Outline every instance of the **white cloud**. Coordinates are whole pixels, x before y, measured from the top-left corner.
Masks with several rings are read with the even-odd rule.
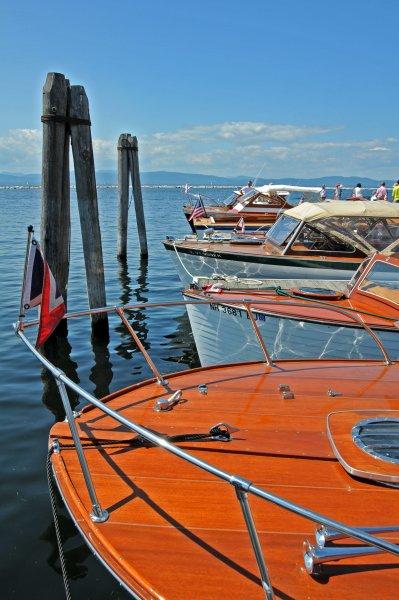
[[[392,137],[359,140],[337,139],[339,130],[328,127],[285,124],[274,124],[252,121],[238,121],[213,124],[206,124],[143,135],[139,140],[141,169],[146,170],[194,171],[218,175],[231,175],[246,174],[254,176],[262,167],[262,175],[266,177],[295,176],[309,177],[331,173],[346,175],[368,175],[372,177],[396,177],[398,140]],[[23,172],[40,172],[41,152],[41,129],[14,129],[0,136],[0,171]],[[97,169],[116,169],[117,140],[94,138],[93,144]]]
[[[336,139],[338,130],[328,127],[315,127],[284,124],[279,125],[257,122],[243,122],[239,121],[197,126],[143,136],[141,141],[142,163],[146,169],[155,170],[159,168],[173,170],[189,171],[193,169],[211,174],[235,175],[245,173],[254,175],[263,166],[263,172],[265,176],[277,177],[286,175],[315,176],[332,172],[344,175],[361,174],[378,177],[379,173],[373,171],[377,166],[381,174],[388,176],[387,170],[381,171],[384,165],[375,165],[376,156],[384,157],[386,167],[391,170],[397,154],[396,138],[356,140]]]
[[[9,171],[19,171],[23,172],[36,171],[40,170],[41,150],[41,131],[37,129],[13,129],[8,131],[5,135],[0,136],[0,170]]]
[[[93,149],[94,155],[99,157],[103,160],[108,159],[115,160],[116,152],[116,141],[113,141],[101,139],[97,139],[93,139]]]
[[[327,128],[289,125],[273,125],[261,122],[239,122],[227,122],[211,125],[199,125],[170,132],[159,132],[147,137],[151,139],[164,142],[201,142],[206,143],[215,139],[226,140],[235,140],[243,142],[254,139],[267,141],[268,140],[291,140],[312,135],[316,135],[328,133],[333,129]]]
[[[375,147],[369,148],[369,152],[389,152],[389,148],[381,146],[377,146]]]

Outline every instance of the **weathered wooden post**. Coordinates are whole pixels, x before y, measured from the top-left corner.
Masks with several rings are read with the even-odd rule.
[[[68,101],[69,83],[61,73],[48,73],[43,90],[43,111],[42,115],[43,129],[42,186],[41,233],[41,244],[46,258],[57,282],[60,291],[67,302],[67,287],[69,271],[70,212],[69,159],[69,134],[66,122],[68,111]]]
[[[118,217],[118,227],[117,250],[117,254],[118,258],[125,259],[127,254],[127,239],[128,221],[129,199],[129,157],[128,159],[129,147],[128,134],[120,134],[118,141],[118,194],[119,198]]]
[[[134,199],[137,226],[140,248],[140,253],[142,257],[148,256],[148,252],[146,230],[145,219],[143,205],[138,156],[138,146],[137,137],[129,135],[128,134],[128,140],[130,145],[129,150],[129,166],[131,175]]]
[[[86,271],[87,287],[89,303],[90,308],[106,307],[105,281],[98,207],[94,160],[90,124],[91,126],[88,99],[83,86],[70,86],[70,101],[69,118],[78,203]],[[108,335],[108,319],[106,314],[92,315],[93,334]]]

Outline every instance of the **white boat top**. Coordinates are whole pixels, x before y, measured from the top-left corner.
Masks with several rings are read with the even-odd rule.
[[[319,187],[313,187],[282,185],[269,184],[264,186],[249,188],[244,194],[238,190],[234,192],[238,197],[233,207],[234,212],[239,212],[243,211],[248,212],[259,210],[263,206],[267,207],[268,212],[271,212],[270,203],[277,203],[277,212],[286,205],[289,196],[293,193],[300,193],[302,196],[301,201],[316,201],[320,199],[319,195],[321,190]]]
[[[319,187],[299,186],[292,185],[277,184],[270,184],[262,186],[255,188],[263,194],[277,193],[277,195],[294,193],[295,192],[305,194],[319,194],[323,188]]]
[[[247,194],[254,190],[258,192],[267,196],[287,196],[292,193],[297,192],[301,194],[320,194],[321,190],[321,187],[312,187],[300,185],[291,185],[268,183],[270,184],[253,187],[248,190]],[[243,195],[242,190],[235,190],[235,194],[239,196]]]

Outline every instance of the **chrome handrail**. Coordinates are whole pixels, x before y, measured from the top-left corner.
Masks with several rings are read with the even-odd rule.
[[[275,299],[271,300],[264,299],[260,300],[225,300],[223,301],[213,298],[196,300],[186,301],[188,300],[151,303],[145,303],[128,305],[103,307],[68,313],[62,319],[69,319],[105,313],[115,313],[121,316],[120,312],[128,310],[141,310],[151,308],[168,308],[178,306],[209,304],[224,304],[232,306],[243,306],[247,310],[251,310],[252,305],[276,305],[302,307],[309,308],[309,303],[293,302]],[[375,333],[358,315],[351,310],[342,307],[330,306],[326,307],[324,303],[312,299],[312,307],[317,307],[344,315],[353,321],[362,328],[370,335],[381,352],[383,356],[385,364],[389,365],[393,362],[379,337]],[[35,320],[16,323],[14,327],[24,329],[37,325],[39,321]],[[269,356],[265,345],[260,342],[259,328],[254,328],[262,351],[265,355]],[[271,365],[271,359],[265,356],[267,362]],[[278,312],[275,316],[281,316]],[[252,325],[255,321],[251,319]],[[149,362],[150,369],[153,369]],[[148,361],[144,352],[145,359]]]
[[[67,377],[65,373],[56,367],[35,348],[25,335],[23,329],[38,322],[26,323],[17,322],[14,326],[16,333],[34,355],[54,376],[60,391],[65,410],[92,505],[91,519],[100,523],[108,518],[107,510],[101,509],[90,474],[69,402],[65,385],[103,412],[156,446],[161,448],[216,477],[234,486],[254,552],[265,596],[268,600],[273,600],[273,590],[247,496],[251,494],[314,522],[336,530],[343,534],[399,556],[399,547],[385,540],[374,536],[358,528],[354,528],[296,504],[263,489],[243,477],[232,474],[194,456],[134,422],[127,419],[93,396]],[[194,304],[215,304],[218,300],[211,299],[207,301],[188,301],[108,307],[73,313],[64,317],[71,318],[104,312],[115,312],[125,321],[124,310]],[[266,301],[253,301],[249,302],[240,300],[232,303],[244,305],[252,316],[251,323],[257,325],[253,318],[251,305],[270,303]],[[150,360],[150,365],[159,383],[166,384],[146,351],[143,355]],[[383,347],[378,344],[381,349],[388,365],[390,361]],[[266,349],[265,358],[270,366],[271,362]],[[345,309],[333,308],[337,311],[345,314]],[[256,325],[255,332],[259,339],[259,330]],[[261,344],[263,351],[265,346]]]

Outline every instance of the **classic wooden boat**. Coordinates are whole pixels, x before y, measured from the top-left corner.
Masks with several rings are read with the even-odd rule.
[[[306,287],[300,284],[292,290],[266,289],[270,282],[253,282],[246,280],[209,280],[205,278],[198,278],[195,284],[183,292],[186,300],[208,300],[205,304],[188,304],[187,309],[198,353],[202,366],[232,362],[260,359],[262,353],[247,312],[248,302],[252,307],[254,317],[272,358],[372,358],[378,356],[379,350],[366,328],[372,328],[395,359],[399,357],[399,254],[389,255],[379,253],[364,261],[344,291]],[[237,304],[241,298],[246,301],[241,304]]]
[[[74,383],[32,346],[21,323],[16,326],[17,334],[47,369],[55,376],[69,421],[54,424],[49,437],[50,463],[59,491],[73,520],[88,545],[110,572],[135,598],[156,599],[269,598],[348,598],[363,600],[365,596],[384,598],[396,598],[399,567],[398,450],[399,420],[398,399],[399,365],[385,357],[371,361],[271,361],[265,348],[264,360],[170,374],[166,382],[147,354],[155,378],[116,392],[100,401]],[[71,388],[89,403],[80,413],[73,415],[65,388]],[[109,313],[115,310],[131,330],[123,308],[108,308]]]
[[[225,203],[217,205],[205,205],[206,217],[189,220],[193,209],[192,204],[183,206],[183,211],[194,233],[208,228],[212,228],[218,231],[230,231],[236,227],[241,218],[244,218],[246,232],[268,227],[273,223],[283,210],[293,207],[298,201],[294,200],[295,196],[301,197],[302,201],[319,201],[321,188],[317,187],[312,187],[268,184],[264,186],[250,188],[244,195],[239,189]]]
[[[190,284],[194,276],[210,277],[214,274],[265,279],[304,279],[349,280],[364,258],[377,250],[381,251],[399,237],[399,205],[380,201],[372,202],[352,202],[333,201],[320,203],[303,203],[284,212],[265,235],[265,239],[247,243],[245,239],[233,237],[225,241],[207,236],[203,239],[197,239],[190,236],[183,239],[165,238],[164,245],[174,259],[180,279],[186,285]]]

